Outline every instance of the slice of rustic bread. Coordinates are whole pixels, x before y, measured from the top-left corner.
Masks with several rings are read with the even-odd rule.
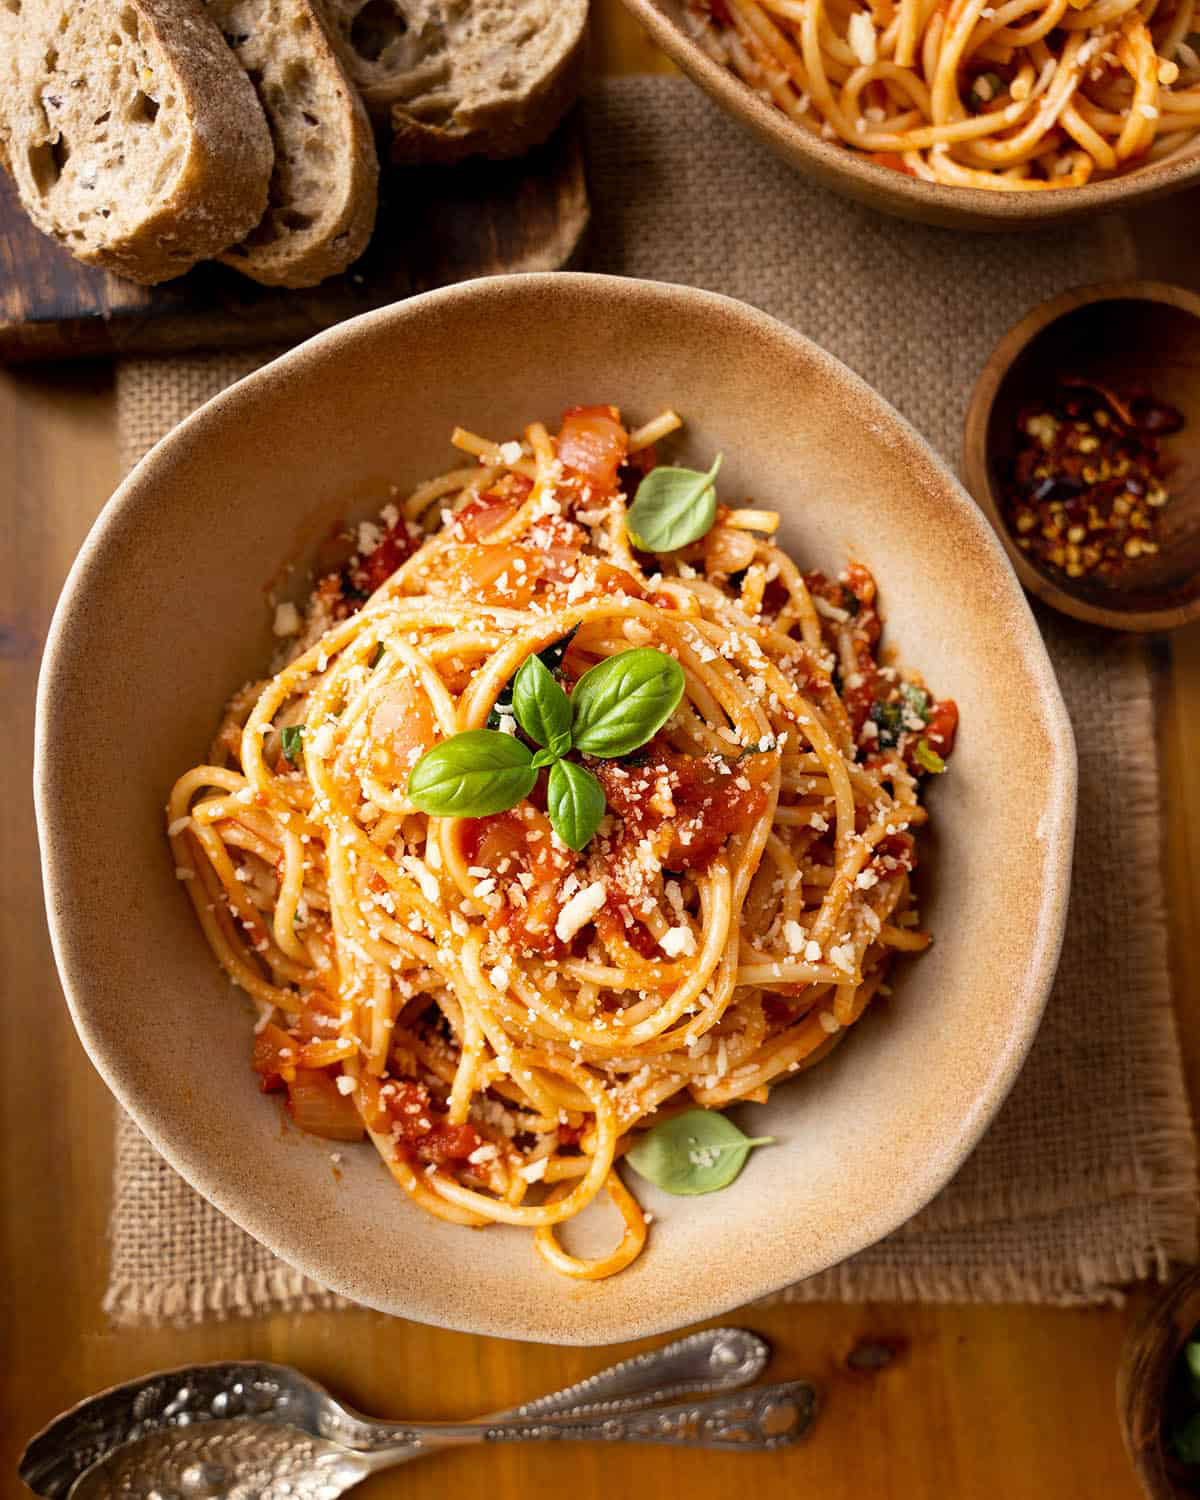
[[[311,286],[346,269],[364,250],[374,225],[377,202],[378,164],[371,125],[360,97],[345,72],[310,0],[206,0],[208,10],[254,85],[270,126],[275,155],[266,215],[245,239],[225,252],[220,259],[261,283],[292,287]]]
[[[519,155],[548,136],[577,95],[582,67],[587,0],[319,0],[345,63],[374,117],[392,125],[394,160],[401,162],[451,162],[476,153],[495,158]]]
[[[0,0],[5,19],[0,42],[0,151],[34,223],[79,258],[144,283],[155,283],[185,272],[195,262],[218,254],[251,230],[265,211],[273,154],[269,131],[253,89],[213,21],[194,0]]]

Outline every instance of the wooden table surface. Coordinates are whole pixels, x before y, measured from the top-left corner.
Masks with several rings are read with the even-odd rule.
[[[113,1331],[102,1314],[112,1139],[112,1101],[80,1049],[59,992],[45,931],[30,794],[34,688],[41,648],[57,594],[79,543],[118,478],[111,368],[82,365],[0,372],[0,498],[5,529],[0,607],[0,687],[6,748],[0,809],[0,985],[4,986],[0,1102],[0,1496],[23,1492],[13,1468],[23,1442],[58,1411],[99,1388],[165,1366],[218,1358],[261,1358],[295,1363],[356,1405],[380,1416],[464,1417],[505,1406],[581,1377],[629,1350],[558,1349],[470,1337],[361,1311],[287,1316],[190,1328]],[[1122,1310],[830,1305],[748,1310],[738,1320],[767,1334],[777,1350],[772,1376],[814,1375],[826,1389],[826,1407],[808,1444],[793,1452],[756,1458],[603,1447],[466,1450],[367,1482],[362,1497],[430,1497],[485,1484],[495,1500],[567,1492],[573,1500],[609,1500],[670,1483],[699,1500],[750,1482],[760,1500],[803,1494],[827,1500],[1070,1496],[1122,1500],[1138,1492],[1121,1447],[1114,1405],[1114,1377],[1123,1335],[1145,1292]],[[1200,735],[1200,626],[1157,647],[1174,983],[1192,1098],[1200,1103],[1200,972],[1188,959],[1200,918],[1200,759],[1186,750]],[[1142,273],[1200,283],[1179,200],[1141,215]],[[669,71],[615,0],[597,0],[593,64],[609,71]],[[845,1365],[850,1349],[867,1336],[899,1340],[902,1353],[887,1369],[862,1375]]]

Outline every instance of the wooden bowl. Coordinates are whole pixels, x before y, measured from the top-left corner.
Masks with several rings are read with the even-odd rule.
[[[1066,292],[1031,311],[1003,338],[990,357],[974,389],[964,425],[963,470],[967,486],[995,527],[1024,586],[1054,608],[1084,621],[1126,631],[1156,631],[1175,627],[1200,617],[1200,296],[1181,288],[1146,280],[1086,286]],[[1061,374],[1089,377],[1117,388],[1142,386],[1180,410],[1185,420],[1181,431],[1167,440],[1172,466],[1169,484],[1171,498],[1162,516],[1159,552],[1124,569],[1117,583],[1102,583],[1093,578],[1070,579],[1058,570],[1045,570],[1018,547],[1000,508],[999,468],[1013,449],[1018,409],[1050,391]]]
[[[798,170],[832,190],[881,211],[941,227],[990,231],[1015,231],[1086,218],[1147,202],[1200,182],[1200,150],[1176,160],[1142,166],[1120,176],[1062,191],[1008,192],[956,187],[926,182],[874,162],[866,154],[823,139],[791,121],[781,110],[763,99],[731,71],[710,57],[683,27],[684,0],[622,0],[662,50],[716,102]]]
[[[990,526],[946,467],[903,419],[844,365],[762,312],[709,292],[619,277],[555,273],[479,279],[401,302],[334,327],[217,396],[159,443],[126,479],[97,522],[65,585],[43,659],[38,721],[37,800],[50,925],[68,1002],[88,1053],[146,1136],[197,1189],[292,1265],[355,1300],[398,1315],[485,1334],[566,1344],[637,1338],[718,1314],[824,1269],[892,1231],[937,1193],[970,1152],[1013,1083],[1038,1025],[1057,962],[1070,880],[1076,787],[1072,731],[1042,638]],[[938,940],[896,975],[894,1001],[867,1016],[833,1058],[752,1108],[755,1131],[777,1137],[718,1198],[684,1198],[637,1187],[655,1217],[647,1249],[624,1273],[596,1282],[572,1281],[547,1267],[522,1229],[468,1230],[421,1213],[393,1183],[370,1145],[346,1147],[335,1175],[326,1141],[281,1130],[278,1105],[257,1091],[249,1067],[252,1013],[216,965],[172,869],[162,812],[174,778],[204,755],[231,689],[260,674],[274,651],[264,585],[288,575],[292,598],[303,597],[317,542],[337,517],[357,522],[455,459],[447,439],[455,423],[503,437],[579,401],[613,401],[638,421],[677,403],[687,425],[670,452],[688,465],[723,451],[722,492],[781,508],[784,544],[803,565],[835,570],[856,557],[876,574],[890,643],[961,709],[952,773],[930,790],[934,833],[923,868],[922,913]]]
[[[1149,1307],[1125,1339],[1117,1381],[1117,1404],[1125,1445],[1148,1500],[1193,1500],[1200,1492],[1200,1470],[1194,1483],[1182,1483],[1170,1470],[1164,1449],[1162,1426],[1163,1413],[1175,1360],[1190,1334],[1200,1325],[1200,1268],[1190,1268],[1174,1279]]]

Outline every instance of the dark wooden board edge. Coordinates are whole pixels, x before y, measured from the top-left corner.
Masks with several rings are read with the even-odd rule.
[[[6,175],[0,170],[0,362],[199,351],[298,341],[348,318],[432,288],[481,276],[565,268],[578,256],[587,227],[589,211],[580,119],[576,109],[546,143],[513,162],[470,161],[451,168],[388,169],[384,174],[377,227],[365,253],[346,274],[306,290],[266,288],[215,262],[202,265],[174,281],[146,288],[82,264],[32,225]]]

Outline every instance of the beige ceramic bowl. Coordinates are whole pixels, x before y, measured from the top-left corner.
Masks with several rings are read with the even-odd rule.
[[[1177,160],[1148,165],[1107,180],[1061,191],[1005,192],[930,184],[871,161],[866,154],[823,140],[790,121],[783,112],[761,98],[736,75],[710,57],[683,27],[684,0],[623,0],[666,54],[719,104],[792,165],[831,190],[885,212],[942,227],[992,231],[1013,231],[1125,209],[1200,182],[1200,150]]]
[[[355,1300],[419,1320],[497,1335],[570,1344],[625,1340],[714,1315],[827,1267],[898,1227],[944,1184],[976,1142],[1012,1083],[1038,1023],[1059,951],[1068,889],[1076,792],[1072,734],[1043,644],[999,542],[962,489],[903,419],[834,358],[761,313],[710,293],[626,279],[553,273],[475,281],[382,309],[328,331],[212,400],[142,460],[104,510],[76,562],[55,615],[41,679],[36,782],[47,901],[59,968],[79,1034],[105,1080],[156,1146],[199,1191],[292,1264]],[[418,1212],[384,1174],[370,1146],[348,1148],[338,1181],[325,1143],[280,1129],[279,1103],[257,1093],[249,1067],[250,1011],[213,962],[173,873],[162,824],[171,781],[203,754],[229,691],[260,673],[273,650],[264,587],[338,516],[372,515],[388,495],[448,466],[453,424],[504,437],[575,402],[614,401],[639,421],[674,403],[688,418],[679,457],[700,462],[723,450],[722,493],[781,508],[787,544],[805,564],[834,569],[857,557],[877,572],[892,642],[961,708],[963,726],[951,773],[932,793],[935,831],[926,844],[925,909],[938,940],[829,1062],[745,1113],[780,1144],[758,1154],[723,1195],[687,1200],[637,1188],[656,1217],[646,1253],[624,1274],[589,1285],[549,1271],[522,1230],[455,1228]]]

